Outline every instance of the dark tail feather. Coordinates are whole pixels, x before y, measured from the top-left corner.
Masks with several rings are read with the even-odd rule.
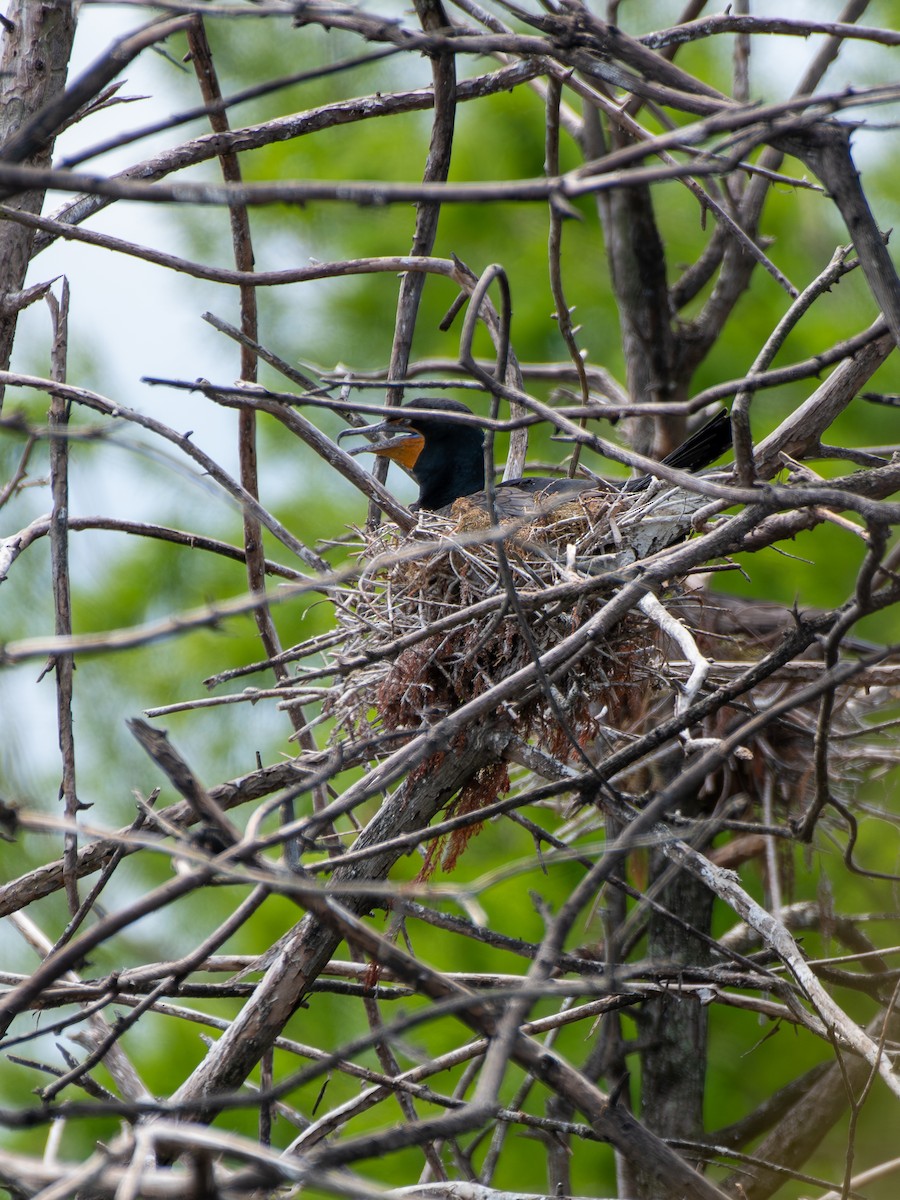
[[[732,441],[730,417],[728,411],[723,408],[709,421],[672,452],[661,460],[664,465],[693,472],[709,465],[730,448]],[[649,485],[654,476],[644,475],[629,480],[624,486],[625,491],[642,490]]]

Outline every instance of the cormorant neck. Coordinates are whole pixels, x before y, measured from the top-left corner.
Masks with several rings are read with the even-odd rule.
[[[477,428],[449,423],[445,429],[428,429],[425,445],[411,471],[420,488],[418,508],[435,511],[450,505],[458,498],[483,490],[485,486],[483,435]]]

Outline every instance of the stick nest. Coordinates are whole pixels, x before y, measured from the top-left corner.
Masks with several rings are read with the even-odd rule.
[[[359,557],[367,564],[358,582],[335,599],[340,643],[329,654],[336,680],[325,701],[325,713],[334,719],[332,742],[419,730],[481,695],[569,637],[599,608],[610,589],[590,585],[590,576],[628,563],[687,537],[702,497],[658,485],[637,493],[588,493],[525,526],[511,527],[502,547],[519,605],[510,604],[496,543],[484,538],[490,522],[485,511],[462,499],[449,518],[422,512],[417,528],[406,537],[390,524],[360,535]],[[603,641],[590,641],[547,680],[514,690],[484,718],[561,760],[573,760],[577,745],[590,751],[598,736],[605,751],[619,747],[667,718],[688,673],[681,655],[645,616],[632,611]],[[789,811],[804,807],[814,778],[811,765],[819,704],[817,700],[772,722],[747,756],[739,757],[710,788],[738,789],[754,807],[765,793]],[[781,609],[773,622],[771,606],[679,598],[679,580],[672,580],[669,608],[692,633],[712,667],[708,688],[725,682],[777,643],[792,621]],[[896,740],[873,737],[868,728],[874,713],[898,701],[897,689],[850,682],[837,689],[831,714],[830,771],[837,794],[853,780],[886,770],[896,759]],[[733,722],[802,686],[811,676],[783,671],[710,716],[694,735],[721,738]],[[656,767],[632,769],[618,784],[635,793],[656,785]],[[683,755],[676,738],[656,761]],[[564,596],[548,599],[547,590],[569,585]],[[819,652],[815,646],[802,657],[815,661]]]
[[[512,526],[501,551],[481,533],[492,525],[486,511],[464,498],[455,503],[450,518],[421,512],[417,528],[406,538],[391,524],[361,536],[360,557],[368,564],[356,587],[339,598],[336,616],[344,634],[342,652],[334,657],[336,667],[363,656],[368,662],[346,674],[338,694],[333,691],[326,709],[336,720],[334,738],[359,736],[373,729],[418,731],[487,691],[569,637],[606,598],[599,587],[577,591],[585,576],[641,557],[665,527],[671,542],[673,520],[689,521],[697,496],[649,489],[638,493],[588,493],[524,525]],[[637,697],[664,686],[665,659],[660,655],[657,630],[638,613],[622,620],[606,640],[588,644],[574,661],[553,675],[550,687],[535,684],[516,693],[491,716],[548,751],[568,757],[572,749],[567,727],[584,745],[597,735],[602,714],[624,720]],[[546,603],[546,592],[569,584],[569,594]],[[636,547],[630,532],[640,529],[645,544]],[[510,581],[519,603],[508,600]],[[502,552],[509,571],[504,583]]]

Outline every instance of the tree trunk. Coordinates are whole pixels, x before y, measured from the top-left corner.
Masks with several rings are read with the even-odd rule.
[[[64,89],[75,29],[75,18],[72,0],[12,0],[7,14],[0,66],[3,82],[0,92],[0,144],[4,145],[29,120]],[[18,295],[23,286],[30,259],[35,230],[11,221],[2,221],[0,227],[0,370],[9,368],[21,302]],[[36,214],[41,211],[45,192],[32,190],[9,198],[4,202],[14,208]],[[36,155],[25,160],[25,165],[49,166],[53,144],[52,137]],[[0,387],[0,407],[4,392]]]

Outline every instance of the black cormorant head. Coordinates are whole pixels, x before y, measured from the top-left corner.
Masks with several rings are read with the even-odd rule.
[[[390,433],[390,441],[360,448],[352,453],[370,452],[399,462],[409,470],[418,484],[420,491],[416,507],[432,511],[448,507],[458,498],[483,490],[485,486],[484,463],[484,434],[477,425],[458,420],[474,416],[466,405],[453,399],[419,397],[398,408],[397,416],[377,425],[344,430],[338,438],[354,433]],[[406,410],[421,410],[419,414]]]

